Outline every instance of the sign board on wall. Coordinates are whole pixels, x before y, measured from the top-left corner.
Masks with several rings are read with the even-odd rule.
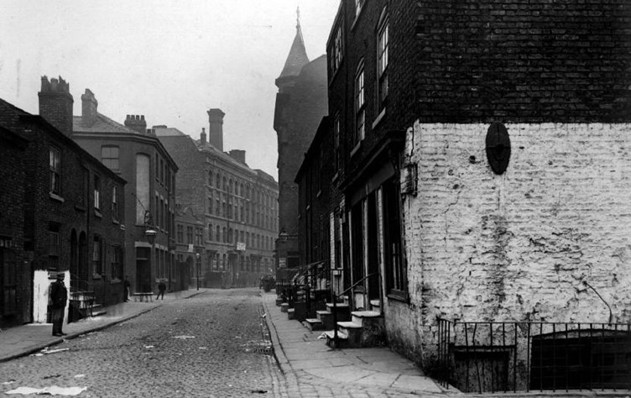
[[[286,267],[286,258],[282,257],[284,258],[279,258],[279,264],[278,262],[279,268],[283,268]]]
[[[237,242],[236,245],[236,250],[239,251],[244,251],[246,250],[246,246],[245,242]]]

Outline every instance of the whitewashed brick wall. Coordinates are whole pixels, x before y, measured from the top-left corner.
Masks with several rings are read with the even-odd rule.
[[[403,204],[407,250],[410,304],[389,301],[387,308],[389,336],[393,344],[416,352],[411,356],[425,357],[435,350],[434,329],[437,316],[466,321],[515,321],[608,322],[610,313],[599,297],[582,282],[587,282],[599,292],[612,308],[614,322],[631,322],[631,124],[506,124],[511,140],[512,152],[508,170],[502,175],[494,175],[488,164],[485,151],[485,139],[489,124],[417,124],[409,131],[405,151],[408,161],[418,165],[418,193],[416,197],[405,196]]]

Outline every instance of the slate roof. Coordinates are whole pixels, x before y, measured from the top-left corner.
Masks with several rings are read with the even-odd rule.
[[[291,76],[298,76],[303,66],[309,63],[302,35],[300,24],[298,24],[296,28],[296,35],[293,42],[287,59],[283,69],[279,77],[280,78]]]
[[[155,133],[157,137],[176,136],[182,136],[186,135],[186,134],[176,128],[169,127],[163,126],[153,126],[152,129],[154,129]]]
[[[115,121],[102,114],[97,113],[97,120],[90,126],[84,126],[83,119],[81,116],[73,116],[73,132],[84,132],[107,133],[121,133],[143,135],[127,127],[122,124]]]

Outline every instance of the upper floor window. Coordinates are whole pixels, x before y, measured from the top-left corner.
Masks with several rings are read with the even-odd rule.
[[[341,64],[343,56],[342,31],[341,26],[338,26],[336,30],[335,35],[330,52],[330,61],[331,77],[338,70]]]
[[[382,109],[385,105],[385,101],[388,94],[388,77],[387,73],[388,59],[388,51],[389,33],[388,35],[389,24],[387,15],[384,9],[384,13],[381,18],[378,28],[378,46],[377,50],[378,68],[379,108]]]
[[[334,117],[333,125],[334,139],[334,154],[333,152],[334,160],[334,166],[335,170],[338,170],[340,165],[340,140],[341,126],[340,115],[338,111]]]
[[[119,146],[101,146],[101,160],[104,165],[110,169],[115,171],[119,170]]]
[[[112,189],[112,200],[111,205],[112,217],[114,220],[118,220],[119,218],[118,196],[118,190],[116,186],[115,185]]]
[[[192,244],[193,242],[193,227],[189,226],[187,226],[187,244]]]
[[[365,0],[355,0],[355,16],[357,17],[361,13]]]
[[[50,192],[56,194],[61,194],[61,155],[60,150],[54,147],[50,147],[49,152],[50,183]]]
[[[94,178],[94,208],[96,209],[100,209],[101,207],[101,197],[100,193],[101,189],[100,177],[95,175]]]
[[[210,171],[208,173],[208,183],[211,187],[213,184],[213,173],[214,172]]]
[[[355,122],[355,127],[354,144],[356,144],[365,138],[365,102],[364,67],[361,63],[355,78]]]
[[[179,224],[177,226],[177,239],[178,243],[184,243],[183,225]]]

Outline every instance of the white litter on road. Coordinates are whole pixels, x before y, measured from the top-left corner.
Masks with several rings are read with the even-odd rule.
[[[46,349],[41,350],[41,353],[46,354],[50,354],[57,353],[70,350],[68,349],[70,348],[65,348],[55,349],[49,350],[48,348],[44,348]]]
[[[194,336],[183,335],[179,336],[174,336],[175,339],[193,339],[196,337]]]
[[[87,387],[67,387],[49,386],[51,387],[40,388],[22,387],[6,392],[7,395],[16,394],[27,395],[31,394],[46,395],[53,395],[74,396],[78,395],[87,390]]]

